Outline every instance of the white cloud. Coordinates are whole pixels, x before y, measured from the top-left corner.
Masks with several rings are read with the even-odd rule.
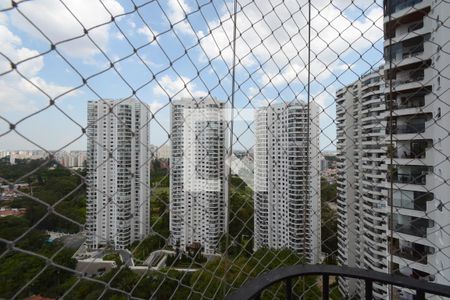
[[[252,100],[252,104],[255,108],[264,107],[270,105],[276,104],[278,101],[273,99],[267,98],[256,98]]]
[[[148,56],[144,53],[139,55],[141,56],[141,57],[145,64],[146,64],[152,68],[157,69],[161,68],[164,65],[162,64],[156,63],[152,60],[148,58]]]
[[[100,26],[89,31],[89,35],[103,50],[107,49],[111,34],[110,30],[111,24],[101,25],[110,21],[111,17],[110,12],[114,17],[124,12],[123,7],[115,0],[103,0],[104,8],[100,1],[94,1],[76,0],[64,1],[66,8],[61,1],[55,0],[40,0],[21,3],[20,8],[22,13],[28,17],[54,44],[72,38],[76,39],[58,46],[63,52],[72,57],[88,60],[99,53],[98,49],[95,46],[84,34],[84,28],[88,29],[96,26]],[[13,25],[33,36],[46,41],[44,36],[16,11],[12,11],[11,16]],[[109,9],[109,13],[105,8]]]
[[[48,102],[48,97],[38,90],[40,89],[48,95],[53,98],[70,90],[70,87],[62,86],[48,82],[38,76],[31,77],[29,79],[32,83],[25,80],[16,73],[12,73],[4,76],[0,79],[0,113],[5,117],[7,117],[6,113],[18,112],[23,113],[29,113],[45,106]],[[76,93],[75,91],[70,93],[72,95]],[[35,85],[40,88],[38,89],[34,86]]]
[[[184,34],[194,36],[195,34],[191,26],[187,20],[186,14],[191,13],[192,9],[185,0],[168,0],[167,3],[169,11],[168,12],[168,17],[171,24],[179,23],[174,26],[174,28],[176,31]]]
[[[71,87],[54,84],[50,82],[48,82],[42,78],[38,76],[37,76],[30,78],[30,82],[31,81],[48,95],[52,98],[54,98],[67,92],[71,89]],[[70,95],[81,93],[80,91],[72,91],[71,90]]]
[[[329,87],[331,88],[326,90],[328,91],[324,91],[317,95],[313,96],[313,97],[312,101],[316,103],[320,109],[318,110],[320,111],[324,110],[328,110],[330,106],[334,103],[334,97],[331,96],[335,94],[330,92],[330,90],[336,91],[334,87]]]
[[[32,86],[28,84],[25,80],[21,79],[17,76],[12,76],[6,80],[4,78],[0,79],[0,106],[1,108],[0,113],[3,117],[7,117],[9,119],[6,113],[15,112],[27,113],[36,110],[38,106],[35,99],[31,99],[31,98],[27,96],[33,93],[30,93]]]
[[[259,93],[259,89],[253,86],[251,86],[248,90],[246,94],[248,98],[253,98]]]
[[[157,112],[158,112],[158,110],[162,108],[165,105],[161,102],[157,101],[153,101],[153,102],[149,104],[149,108],[150,110],[153,114]]]
[[[158,81],[159,85],[156,83],[153,89],[154,96],[160,96],[173,98],[194,97],[199,97],[207,95],[204,91],[198,90],[195,84],[191,82],[189,83],[189,79],[183,76],[173,79],[168,75],[163,75]]]
[[[124,35],[120,32],[117,32],[114,36],[117,40],[121,41],[125,39]]]
[[[7,18],[6,14],[0,14],[0,24],[6,24],[7,22]]]
[[[265,85],[269,83],[269,82],[274,85],[277,86],[284,84],[304,83],[307,81],[307,72],[306,68],[295,63],[291,65],[287,65],[283,70],[275,72],[271,72],[270,70],[264,71],[263,70],[259,72],[261,76],[261,85]]]
[[[134,29],[135,29],[137,25],[136,24],[134,21],[128,21],[129,26]]]
[[[145,36],[148,42],[150,42],[154,41],[155,37],[155,35],[158,33],[153,31],[147,26],[145,25],[143,26],[138,28],[137,31],[140,34]]]
[[[254,0],[243,0],[239,3],[242,10],[237,17],[237,30],[238,36],[236,49],[237,61],[245,67],[259,67],[260,83],[262,85],[270,81],[276,86],[298,83],[305,83],[307,79],[307,73],[305,68],[308,51],[307,43],[308,29],[307,23],[308,7],[306,0],[285,0],[282,4],[278,1]],[[353,50],[362,53],[382,38],[383,18],[382,8],[376,4],[366,5],[364,18],[353,20],[350,12],[341,10],[353,5],[350,0],[333,1],[329,0],[315,0],[312,7],[311,50],[311,75],[313,80],[322,80],[330,77],[335,71],[342,70],[342,58]],[[220,20],[214,20],[208,23],[210,28],[214,28],[211,33],[205,34],[199,30],[198,35],[206,36],[202,39],[201,46],[206,53],[206,59],[212,60],[217,56],[231,66],[233,58],[233,53],[231,44],[233,31],[233,21],[230,17],[230,9],[224,10]],[[256,62],[260,63],[268,61],[262,66],[258,66]],[[361,15],[359,10],[353,15]]]
[[[16,112],[31,112],[44,105],[46,96],[37,89],[33,84],[37,86],[51,97],[54,97],[67,91],[71,88],[58,85],[48,82],[40,77],[38,73],[44,66],[43,56],[39,56],[17,65],[17,69],[24,77],[30,79],[27,81],[15,71],[10,72],[0,77],[0,103],[1,113]],[[25,59],[28,59],[39,54],[39,52],[35,50],[23,47],[20,37],[11,32],[6,25],[7,21],[3,20],[0,24],[0,52],[8,57],[12,62],[16,63]],[[0,55],[0,73],[11,70],[10,62]]]

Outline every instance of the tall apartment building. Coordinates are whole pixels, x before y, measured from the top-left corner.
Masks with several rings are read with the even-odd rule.
[[[296,101],[287,104],[279,104],[257,109],[255,116],[255,131],[256,141],[254,149],[254,158],[255,162],[254,177],[254,248],[268,247],[277,249],[290,248],[304,255],[312,263],[318,263],[320,251],[321,238],[320,233],[320,193],[319,130],[317,107],[314,103],[310,103],[310,111],[304,102]]]
[[[388,272],[387,224],[388,220],[387,197],[385,189],[386,173],[385,118],[385,105],[384,101],[385,85],[383,79],[383,67],[364,75],[357,81],[337,91],[336,100],[336,109],[338,164],[337,188],[338,236],[338,264],[383,272]],[[340,278],[339,285],[342,294],[350,298],[364,299],[364,289],[363,282],[350,279]],[[379,299],[386,299],[388,292],[386,286],[374,284],[374,298]]]
[[[385,91],[389,111],[386,115],[389,127],[387,140],[392,137],[391,155],[387,160],[391,176],[386,184],[392,188],[390,246],[392,272],[399,272],[405,275],[436,283],[450,285],[450,160],[450,138],[448,137],[450,125],[450,42],[450,3],[446,1],[420,0],[408,1],[391,1],[385,4],[385,67],[387,87]],[[393,295],[405,299],[412,299],[412,292],[407,290],[393,289]]]
[[[150,176],[149,163],[150,159],[149,140],[149,110],[144,104],[134,99],[128,99],[123,101],[103,100],[88,102],[87,153],[87,220],[86,225],[88,234],[87,243],[89,247],[95,249],[108,244],[116,249],[123,249],[135,241],[143,238],[148,235],[150,230],[149,215],[150,190],[149,185]]]
[[[62,166],[70,168],[80,168],[84,167],[87,158],[86,151],[61,151],[63,152],[58,152],[55,156],[56,159]]]
[[[217,253],[221,236],[227,231],[227,183],[226,179],[227,169],[225,162],[227,151],[227,144],[228,140],[225,104],[212,98],[185,99],[177,100],[172,103],[171,121],[171,148],[170,191],[170,240],[172,245],[185,249],[190,247],[197,248],[202,247],[202,251],[207,254]]]
[[[384,48],[385,57],[384,82],[378,83],[376,98],[367,100],[363,88],[365,78],[337,92],[337,119],[338,149],[340,154],[338,194],[339,223],[338,227],[339,263],[391,273],[397,273],[432,282],[450,285],[450,226],[449,195],[450,161],[450,141],[448,137],[450,118],[448,102],[450,95],[450,46],[448,42],[450,9],[450,3],[443,1],[422,0],[396,1],[385,2],[384,31],[385,35]],[[394,288],[390,290],[378,285],[375,296],[380,299],[413,299],[413,292],[406,289]],[[339,280],[340,288],[344,294],[357,297],[362,292],[360,283],[349,280]],[[373,177],[374,172],[387,175],[383,184],[378,179],[369,181],[377,194],[367,191],[364,178]],[[369,150],[367,140],[373,138],[372,128],[377,128],[376,145],[371,145],[377,153],[364,162]],[[367,102],[374,106],[371,111],[376,118],[372,124],[365,123],[368,119],[361,109]],[[385,127],[383,139],[379,135],[378,126]],[[371,169],[360,169],[366,164],[372,165]],[[435,296],[429,299],[441,299]]]
[[[171,145],[169,144],[165,144],[158,147],[156,155],[158,159],[169,159],[171,156]]]

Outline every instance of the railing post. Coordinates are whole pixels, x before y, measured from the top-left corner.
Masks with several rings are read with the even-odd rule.
[[[329,300],[329,276],[328,274],[324,274],[322,277],[323,293],[323,300]]]
[[[425,300],[425,294],[423,290],[416,290],[416,295],[415,299],[418,300]]]
[[[285,281],[286,287],[286,300],[292,300],[292,283],[291,278],[287,278]]]
[[[367,300],[371,300],[372,298],[372,294],[373,284],[372,280],[368,279],[366,279],[365,282],[365,299]]]

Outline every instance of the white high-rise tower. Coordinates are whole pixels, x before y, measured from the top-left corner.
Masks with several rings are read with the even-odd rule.
[[[225,104],[212,98],[199,98],[197,99],[183,99],[173,102],[171,120],[171,138],[172,142],[170,180],[170,224],[171,244],[179,246],[183,249],[191,247],[196,248],[203,248],[203,252],[209,254],[217,252],[220,238],[227,230],[227,192],[228,188],[226,178],[227,169],[225,163],[227,153],[228,129],[225,117]]]
[[[441,284],[450,285],[450,247],[448,198],[450,171],[450,141],[447,136],[450,120],[448,101],[450,94],[450,46],[448,42],[449,27],[445,25],[450,16],[450,4],[444,1],[418,0],[394,0],[385,2],[384,31],[385,38],[384,45],[385,61],[384,70],[365,75],[359,81],[337,91],[337,132],[339,157],[338,196],[339,221],[338,226],[339,263],[390,273],[399,273],[410,277]],[[415,294],[411,290],[374,284],[374,299],[413,299]],[[342,278],[339,282],[341,291],[349,298],[364,294],[363,283]],[[375,79],[384,73],[384,79]],[[435,296],[429,299],[442,299]]]
[[[133,242],[143,238],[148,235],[150,230],[149,215],[150,190],[149,185],[150,176],[149,163],[150,156],[149,143],[149,110],[147,106],[134,99],[128,99],[123,101],[103,100],[88,102],[88,126],[86,134],[88,138],[87,153],[87,220],[86,224],[88,234],[87,243],[89,247],[95,249],[108,244],[116,249],[124,249]]]
[[[384,119],[385,107],[384,99],[385,85],[383,79],[383,67],[364,74],[360,79],[337,91],[336,106],[338,175],[337,179],[338,247],[338,264],[383,272],[388,272],[387,225],[388,221],[387,192],[385,188],[386,172],[386,138],[385,129],[386,123]],[[340,278],[339,283],[340,290],[345,297],[354,298],[364,298],[364,289],[363,282],[354,279]],[[388,287],[375,283],[373,292],[376,299],[386,299]]]
[[[387,139],[392,139],[392,148],[388,151],[391,155],[386,161],[390,175],[386,184],[392,191],[390,230],[389,234],[391,255],[389,256],[391,271],[422,280],[446,285],[450,285],[450,156],[450,139],[448,135],[450,126],[450,48],[449,37],[450,3],[446,1],[418,0],[401,1],[386,1],[384,18],[385,38],[386,101],[389,112],[385,115],[388,123]],[[412,290],[393,288],[393,296],[402,299],[413,299]],[[441,297],[426,296],[430,299],[444,299]]]
[[[277,249],[288,248],[305,255],[309,261],[316,264],[319,260],[321,238],[320,233],[320,201],[319,128],[316,104],[311,103],[309,112],[306,103],[295,101],[288,104],[279,104],[266,107],[257,110],[255,118],[256,142],[255,146],[254,197],[255,217],[254,215],[255,248],[268,247]]]

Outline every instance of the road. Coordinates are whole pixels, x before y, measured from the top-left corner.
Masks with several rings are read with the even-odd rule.
[[[78,249],[83,243],[85,239],[85,236],[81,234],[69,234],[71,235],[66,235],[58,239],[63,243],[65,247],[73,249]]]
[[[117,250],[117,251],[121,258],[123,263],[129,267],[135,266],[132,256],[132,254],[127,250]]]

